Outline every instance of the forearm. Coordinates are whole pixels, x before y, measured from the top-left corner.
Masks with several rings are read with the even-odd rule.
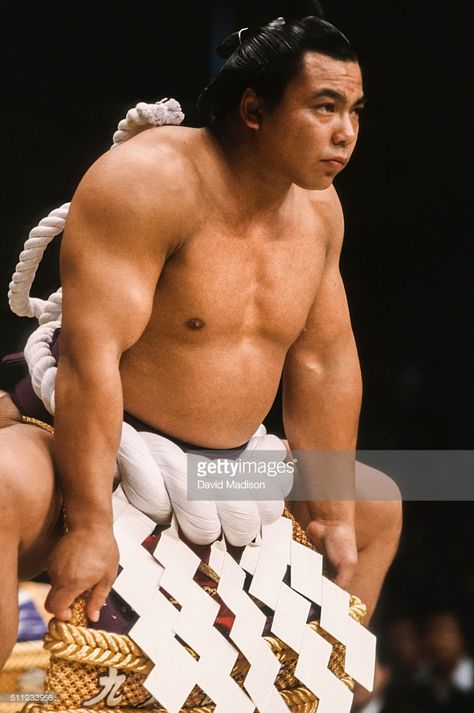
[[[302,357],[294,357],[284,375],[283,417],[285,433],[291,447],[296,449],[338,451],[355,450],[362,395],[362,382],[359,362],[355,348],[350,345],[341,353],[329,354],[323,359],[318,360]]]
[[[112,526],[111,495],[116,456],[119,444],[123,414],[122,393],[118,364],[97,360],[90,355],[77,361],[61,358],[58,370],[56,388],[55,438],[54,442],[55,454],[68,521],[71,528],[97,525]]]
[[[292,378],[290,373],[285,379],[284,388],[283,417],[286,436],[292,453],[297,460],[298,476],[298,498],[307,501],[311,516],[332,521],[341,520],[348,522],[354,519],[355,479],[355,452],[362,391],[360,371],[357,355],[354,350],[348,350],[344,355],[336,356],[327,363],[301,363],[293,374],[298,373],[300,378]]]

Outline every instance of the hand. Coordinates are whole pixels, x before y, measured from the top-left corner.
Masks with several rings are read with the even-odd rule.
[[[60,539],[48,560],[48,570],[52,585],[45,604],[47,610],[60,620],[67,621],[72,617],[71,606],[77,597],[87,593],[86,614],[92,622],[98,621],[101,609],[117,575],[119,556],[117,545],[110,527],[75,529],[70,531]]]
[[[306,530],[309,539],[320,553],[325,557],[330,570],[328,574],[340,588],[347,589],[354,575],[358,559],[354,527],[351,523],[336,521],[312,520]]]

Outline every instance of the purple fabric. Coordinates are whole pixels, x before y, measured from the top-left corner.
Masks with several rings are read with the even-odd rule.
[[[29,641],[38,640],[42,638],[46,632],[47,628],[42,616],[38,611],[35,604],[29,596],[28,598],[21,602],[19,608],[19,621],[17,637],[17,641]]]
[[[21,413],[23,415],[40,420],[49,424],[53,425],[54,420],[52,415],[47,411],[42,402],[36,395],[33,389],[30,376],[28,375],[20,380],[10,394],[10,397]]]
[[[111,633],[122,634],[127,634],[138,619],[138,614],[112,589],[107,597],[106,602],[100,611],[100,617],[98,622],[89,622],[87,627],[98,630],[104,630]]]
[[[15,353],[8,354],[3,356],[0,362],[2,366],[8,366],[21,364],[25,364],[24,352],[19,352]]]

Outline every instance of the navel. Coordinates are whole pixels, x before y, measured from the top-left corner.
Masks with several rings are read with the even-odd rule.
[[[197,330],[201,329],[205,326],[205,322],[202,320],[198,318],[191,318],[186,322],[186,326],[190,329],[193,330]]]

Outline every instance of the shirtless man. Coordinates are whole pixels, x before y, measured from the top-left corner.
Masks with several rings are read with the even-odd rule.
[[[112,530],[110,493],[124,410],[172,437],[210,448],[232,448],[248,440],[269,411],[283,373],[284,425],[290,448],[314,451],[355,451],[362,381],[339,265],[344,221],[333,181],[349,159],[356,144],[363,93],[360,66],[344,35],[314,17],[285,23],[281,20],[231,36],[223,45],[229,62],[203,95],[217,117],[214,126],[202,129],[167,127],[148,130],[100,158],[87,173],[74,196],[62,244],[63,325],[56,389],[55,435],[19,422],[21,414],[7,394],[0,400],[1,504],[0,667],[14,644],[17,624],[17,576],[27,578],[47,567],[53,584],[46,606],[57,617],[67,621],[74,598],[89,590],[88,615],[95,621],[117,573],[118,553]],[[396,551],[401,519],[399,501],[320,501],[315,499],[298,505],[297,515],[334,568],[336,582],[362,598],[372,612],[386,572]],[[359,492],[384,475],[358,465],[355,471]],[[69,532],[62,537],[58,523],[62,501],[68,514]]]

